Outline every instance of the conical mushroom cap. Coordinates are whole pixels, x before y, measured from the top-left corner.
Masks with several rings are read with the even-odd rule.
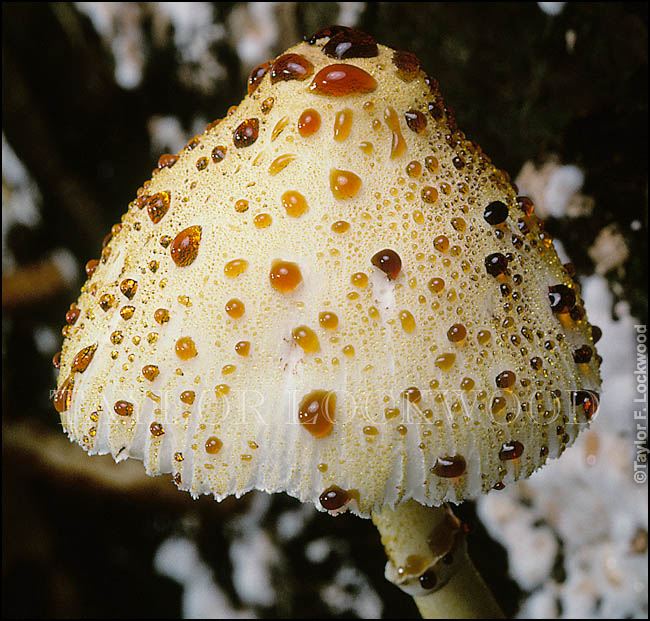
[[[91,454],[111,453],[118,461],[131,456],[143,460],[148,475],[172,472],[178,486],[194,495],[211,493],[218,499],[255,489],[286,493],[331,511],[346,507],[360,515],[411,498],[428,505],[461,500],[526,476],[568,446],[593,415],[597,406],[598,362],[578,288],[560,262],[528,199],[518,196],[508,177],[458,130],[433,81],[422,72],[414,55],[375,45],[369,36],[334,26],[252,73],[248,95],[228,116],[193,139],[177,157],[165,157],[118,224],[68,317],[55,404],[67,433]]]

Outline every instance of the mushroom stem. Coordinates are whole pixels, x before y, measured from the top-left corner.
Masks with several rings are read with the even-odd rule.
[[[413,598],[423,618],[428,619],[444,618],[449,619],[503,619],[504,615],[500,607],[475,567],[468,555],[457,572],[443,588],[430,594]]]
[[[385,577],[413,596],[423,618],[503,618],[503,613],[467,555],[463,534],[456,519],[448,507],[426,507],[410,499],[393,509],[387,508],[372,515],[372,519],[379,531],[388,559]]]

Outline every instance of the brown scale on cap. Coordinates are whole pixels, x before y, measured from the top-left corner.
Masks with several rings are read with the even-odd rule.
[[[425,504],[458,501],[524,477],[563,450],[598,412],[599,359],[594,345],[601,333],[587,322],[579,289],[558,259],[529,199],[518,195],[509,178],[459,130],[435,80],[424,74],[415,55],[378,45],[371,36],[343,27],[330,27],[252,71],[245,99],[175,155],[161,156],[154,176],[143,184],[96,261],[89,263],[89,279],[67,314],[55,406],[69,435],[90,450],[143,459],[149,473],[173,472],[178,485],[194,494],[211,493],[220,498],[255,488],[288,493],[323,508],[340,504],[362,515],[407,495]],[[474,409],[468,413],[444,395],[461,390]],[[343,487],[355,491],[354,502],[344,501]],[[246,401],[261,413],[258,417],[241,409]],[[168,403],[160,395],[186,395]]]

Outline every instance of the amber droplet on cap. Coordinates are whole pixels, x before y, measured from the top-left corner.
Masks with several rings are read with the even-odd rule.
[[[353,65],[337,64],[333,64],[325,67],[318,72],[310,85],[310,89],[313,93],[334,96],[343,96],[355,94],[364,94],[374,91],[377,87],[377,81],[367,72]]]
[[[439,293],[443,290],[445,285],[444,280],[440,278],[434,277],[429,281],[427,286],[432,293]]]
[[[399,311],[398,317],[403,330],[408,333],[414,332],[416,328],[416,323],[414,318],[412,314],[407,310]]]
[[[301,425],[315,437],[320,438],[329,435],[333,427],[334,418],[336,403],[336,397],[335,393],[323,390],[314,390],[304,397],[299,406],[298,415],[298,419]]]
[[[421,400],[421,391],[416,387],[409,387],[403,391],[401,396],[408,401],[412,403],[419,403]]]
[[[166,168],[171,168],[176,162],[178,158],[176,155],[168,154],[164,154],[160,156],[157,165],[157,169]]]
[[[238,148],[248,147],[255,143],[259,135],[259,120],[256,118],[252,118],[244,121],[237,127],[233,133],[233,144]]]
[[[202,226],[195,225],[187,228],[177,234],[172,243],[170,250],[172,259],[177,266],[182,267],[189,266],[197,258],[202,234]]]
[[[142,369],[142,374],[147,380],[152,382],[156,379],[160,372],[158,366],[154,365],[145,365]]]
[[[372,257],[371,262],[375,267],[377,267],[387,275],[392,280],[396,279],[400,272],[401,271],[402,263],[400,256],[394,251],[390,249],[386,249],[377,253]]]
[[[62,413],[68,410],[70,406],[72,397],[72,393],[74,386],[74,377],[71,373],[61,386],[61,387],[56,393],[53,400],[54,406],[57,412]]]
[[[434,465],[430,470],[433,474],[442,478],[456,478],[466,473],[466,461],[464,457],[460,455],[439,457]]]
[[[421,176],[422,170],[422,166],[419,162],[415,161],[411,161],[406,167],[406,172],[408,176],[412,178],[417,178]]]
[[[331,312],[326,311],[319,313],[319,323],[324,329],[331,330],[335,330],[338,325],[338,318],[336,314]]]
[[[421,192],[421,197],[423,201],[427,203],[432,204],[436,202],[438,198],[438,191],[434,187],[430,186],[425,186]]]
[[[447,332],[447,336],[450,341],[456,343],[460,342],[464,340],[466,336],[466,328],[461,324],[453,324]]]
[[[341,27],[341,30],[331,36],[330,40],[323,46],[322,50],[325,55],[336,59],[365,58],[376,57],[378,54],[378,48],[376,43],[370,35],[351,28]]]
[[[133,404],[127,401],[123,400],[118,400],[114,405],[114,410],[117,415],[125,417],[132,416],[134,412],[134,408]]]
[[[338,199],[347,199],[352,198],[357,195],[361,187],[362,183],[361,179],[353,172],[336,169],[332,169],[330,173],[330,186],[333,196]]]
[[[331,511],[338,510],[350,501],[350,498],[347,492],[337,486],[332,486],[327,489],[318,497],[321,504],[326,510]]]
[[[384,119],[387,125],[392,131],[390,159],[394,159],[399,157],[406,151],[407,147],[400,129],[398,116],[393,107],[387,107],[384,111]]]
[[[235,344],[235,350],[237,354],[243,357],[247,357],[249,355],[250,347],[250,342],[246,341],[240,341]]]
[[[228,301],[225,306],[225,311],[230,317],[234,319],[238,319],[242,317],[245,312],[245,307],[244,303],[240,300],[233,298]]]
[[[272,96],[267,98],[263,101],[262,102],[260,106],[261,110],[264,114],[268,114],[271,110],[272,109],[275,102],[274,96],[273,98]]]
[[[534,205],[531,199],[527,197],[523,196],[518,196],[516,199],[516,203],[519,208],[529,217],[533,214],[534,210]]]
[[[292,337],[295,343],[303,349],[305,353],[314,353],[320,351],[320,344],[317,336],[311,328],[303,325],[297,327],[292,330]]]
[[[313,64],[302,55],[294,53],[288,53],[277,58],[273,63],[271,70],[271,83],[275,84],[279,81],[298,80],[304,80],[310,76],[313,72]]]
[[[85,371],[92,360],[95,352],[97,348],[97,343],[86,347],[79,351],[76,355],[72,362],[71,367],[71,372],[77,372],[82,373]]]
[[[188,405],[192,405],[194,403],[195,399],[195,392],[190,390],[187,390],[182,392],[179,398],[181,402],[182,402]]]
[[[319,130],[321,123],[321,115],[315,110],[310,108],[303,111],[300,116],[297,125],[299,134],[303,137],[309,137]]]
[[[337,113],[335,116],[334,127],[334,140],[337,142],[342,142],[346,140],[350,133],[352,126],[353,112],[349,108],[345,108]]]
[[[155,437],[159,437],[165,434],[165,432],[164,428],[161,423],[153,421],[150,425],[150,431],[151,435]]]
[[[137,290],[137,282],[133,279],[129,278],[123,280],[120,284],[120,290],[125,297],[130,300],[134,297]]]
[[[336,221],[331,226],[331,230],[338,234],[342,234],[346,232],[350,229],[350,224],[345,221]]]
[[[518,441],[511,441],[503,444],[499,452],[499,459],[503,461],[513,460],[518,458],[522,455],[524,451],[524,447],[522,443]]]
[[[217,163],[221,162],[225,157],[227,152],[227,146],[217,145],[219,146],[214,147],[211,153],[211,157],[214,162]]]
[[[474,387],[475,383],[473,379],[466,377],[461,381],[460,385],[460,389],[468,391],[470,390]]]
[[[436,250],[443,253],[447,251],[450,245],[449,240],[445,235],[441,235],[436,237],[433,241],[433,245]]]
[[[158,324],[163,325],[169,321],[170,317],[169,312],[165,309],[157,309],[154,313],[154,319]]]
[[[230,278],[234,278],[242,274],[246,270],[248,266],[248,262],[244,259],[235,259],[228,262],[224,267],[224,273],[226,277]]]
[[[288,216],[297,218],[303,215],[308,209],[307,203],[303,195],[296,191],[291,190],[284,193],[281,198],[282,205],[285,209]]]
[[[452,353],[445,353],[437,356],[434,361],[435,366],[445,371],[449,370],[453,365],[456,359],[456,355]]]
[[[564,314],[570,312],[576,304],[576,296],[574,291],[566,285],[558,284],[548,288],[549,293],[548,294],[551,305],[551,310],[556,314]]]
[[[107,312],[109,310],[115,305],[115,297],[111,294],[106,293],[99,297],[99,304],[103,311]]]
[[[244,198],[240,198],[240,199],[235,201],[235,211],[238,213],[244,213],[248,211],[248,201]]]
[[[420,63],[418,58],[414,53],[398,50],[393,53],[392,61],[396,68],[398,77],[406,82],[412,81],[417,75],[420,69]]]
[[[226,384],[220,384],[215,387],[215,394],[217,398],[219,398],[223,397],[229,393],[230,391],[230,386]]]
[[[176,355],[182,360],[188,360],[196,356],[197,352],[196,347],[193,340],[189,337],[181,337],[176,341],[175,348]]]
[[[99,263],[100,262],[96,259],[91,259],[86,263],[85,267],[85,271],[88,277],[91,277],[94,273]]]
[[[256,215],[253,219],[253,223],[256,228],[261,229],[269,227],[272,223],[272,219],[270,215],[265,213],[261,213]]]
[[[147,212],[152,222],[155,224],[159,223],[168,211],[170,206],[170,194],[166,191],[155,193],[146,201]]]
[[[256,67],[252,70],[250,75],[248,79],[248,86],[247,88],[249,96],[256,90],[265,74],[267,73],[270,67],[270,62],[265,62]]]
[[[219,452],[223,445],[222,441],[218,437],[212,436],[206,440],[205,445],[205,451],[209,454],[216,454]]]
[[[302,280],[302,275],[299,267],[296,263],[279,260],[272,263],[269,275],[271,286],[276,290],[284,293],[292,291],[299,285]]]

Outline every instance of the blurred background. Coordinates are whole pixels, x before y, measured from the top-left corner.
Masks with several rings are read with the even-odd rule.
[[[65,314],[84,280],[84,264],[98,255],[102,240],[164,152],[174,153],[244,96],[249,71],[324,25],[343,24],[369,32],[381,43],[416,53],[455,111],[459,127],[517,181],[521,193],[532,197],[564,261],[574,263],[591,322],[602,327],[603,401],[597,421],[564,456],[528,480],[457,509],[472,527],[469,550],[508,616],[527,618],[647,618],[648,485],[632,478],[636,450],[647,450],[647,439],[636,436],[638,327],[647,323],[647,3],[305,3],[301,2],[227,3],[6,3],[2,3],[2,266],[3,617],[223,618],[417,618],[412,600],[383,579],[385,556],[372,523],[348,515],[332,518],[282,495],[253,494],[219,503],[205,497],[197,501],[176,490],[169,477],[147,478],[139,462],[113,463],[111,457],[88,457],[62,435],[50,397],[57,378],[51,360],[60,347]]]

